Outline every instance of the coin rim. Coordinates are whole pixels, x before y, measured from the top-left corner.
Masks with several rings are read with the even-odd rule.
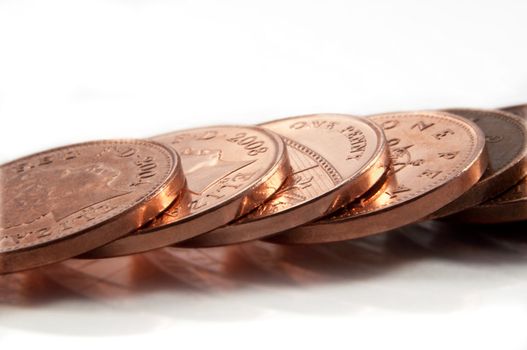
[[[33,245],[27,244],[18,249],[13,249],[0,253],[0,274],[24,270],[57,262],[73,257],[110,242],[129,233],[155,217],[170,204],[180,194],[184,187],[185,181],[179,155],[172,149],[158,142],[136,139],[114,139],[83,142],[49,149],[16,159],[0,165],[0,167],[10,166],[15,163],[47,154],[81,147],[97,145],[141,144],[162,150],[163,156],[170,161],[162,180],[143,196],[127,205],[124,209],[112,215],[105,214],[94,224],[70,234],[65,234],[50,240]],[[121,230],[126,223],[130,223],[129,228]],[[107,228],[115,226],[112,231]]]
[[[282,211],[241,223],[232,222],[226,225],[184,242],[177,246],[190,247],[209,247],[239,243],[262,238],[280,233],[327,215],[361,196],[383,176],[389,168],[390,162],[389,148],[383,131],[381,127],[367,118],[352,115],[335,113],[318,113],[282,118],[257,125],[266,129],[266,125],[298,120],[332,118],[343,118],[343,124],[348,120],[352,120],[357,124],[363,123],[364,127],[369,127],[376,136],[376,145],[368,162],[363,164],[357,171],[327,191]],[[291,223],[297,216],[304,218],[301,223],[290,224],[288,227],[284,227],[286,223]],[[337,202],[341,194],[346,194],[347,202]],[[289,136],[274,132],[283,138],[290,138]],[[281,228],[276,228],[277,223],[284,223]],[[317,210],[319,206],[324,210]],[[266,225],[271,225],[268,230]]]

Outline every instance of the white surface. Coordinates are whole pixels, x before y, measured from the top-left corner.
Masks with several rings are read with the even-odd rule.
[[[48,147],[99,138],[142,137],[181,128],[220,123],[254,123],[285,116],[319,112],[366,114],[387,111],[459,106],[492,107],[527,102],[527,1],[259,1],[28,1],[0,0],[0,163]],[[137,276],[129,277],[127,264],[119,273],[126,276],[107,292],[106,282],[73,271],[73,279],[82,289],[71,293],[71,278],[62,276],[60,286],[48,281],[58,270],[46,270],[17,277],[0,292],[0,342],[1,348],[51,345],[54,349],[89,348],[100,346],[151,348],[164,344],[185,349],[193,347],[269,348],[288,345],[296,348],[527,349],[527,263],[524,243],[500,237],[475,239],[477,248],[449,235],[444,242],[420,242],[420,233],[410,232],[380,236],[369,240],[313,249],[309,264],[298,269],[303,258],[294,257],[284,270],[282,256],[271,258],[272,268],[262,270],[257,260],[243,258],[227,263],[221,258],[218,267],[196,255],[170,269],[168,274],[151,266]],[[153,285],[146,292],[140,287],[146,279]],[[180,282],[161,287],[163,279]],[[345,259],[334,257],[350,250]]]

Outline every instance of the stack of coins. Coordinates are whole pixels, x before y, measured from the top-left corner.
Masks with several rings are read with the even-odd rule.
[[[527,104],[495,110],[465,109],[389,113],[364,117],[336,114],[316,114],[276,120],[256,126],[217,126],[177,131],[143,140],[113,140],[82,143],[49,150],[0,165],[0,273],[4,274],[39,267],[72,258],[104,258],[135,254],[170,246],[185,247],[189,249],[229,245],[260,239],[279,244],[312,244],[354,239],[431,219],[478,224],[496,224],[527,220]]]

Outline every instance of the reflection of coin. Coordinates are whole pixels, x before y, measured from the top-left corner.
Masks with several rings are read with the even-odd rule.
[[[0,273],[11,272],[44,265],[66,259],[88,251],[125,235],[152,219],[169,206],[184,187],[185,182],[178,156],[170,149],[157,143],[145,141],[101,141],[68,146],[39,153],[0,166],[1,198],[0,225]]]
[[[326,114],[288,118],[267,123],[261,125],[280,135],[285,141],[293,173],[279,190],[266,202],[248,215],[234,222],[185,242],[184,246],[211,246],[237,243],[260,238],[298,226],[324,216],[348,203],[368,190],[387,171],[389,162],[388,148],[382,130],[368,120],[344,115]]]
[[[527,177],[525,177],[514,186],[502,194],[492,199],[474,207],[463,211],[452,217],[457,221],[461,221],[477,223],[497,223],[518,221],[527,220]],[[502,110],[510,112],[524,118],[523,123],[527,120],[527,105],[522,105],[504,108]],[[524,163],[524,172],[527,173],[526,165]]]
[[[146,227],[131,235],[113,242],[89,253],[85,257],[106,257],[138,253],[170,245],[212,230],[248,213],[268,198],[280,187],[290,171],[285,145],[279,136],[257,127],[220,126],[180,131],[156,137],[152,139],[170,145],[180,154],[191,198],[185,203],[177,203],[169,208],[162,216]]]
[[[452,109],[446,111],[471,120],[480,127],[486,137],[486,146],[488,153],[489,163],[484,174],[478,183],[454,201],[432,214],[429,218],[437,218],[453,214],[481,203],[505,191],[526,176],[527,172],[527,127],[521,118],[509,113],[501,111],[468,109]]]
[[[410,113],[396,113],[372,116],[371,120],[383,127],[391,152],[395,178],[390,178],[392,185],[371,201],[359,201],[333,214],[329,217],[291,230],[271,238],[272,241],[282,243],[309,243],[326,242],[350,239],[393,229],[419,220],[455,199],[476,183],[481,176],[487,164],[483,133],[471,122],[443,112],[412,112]]]

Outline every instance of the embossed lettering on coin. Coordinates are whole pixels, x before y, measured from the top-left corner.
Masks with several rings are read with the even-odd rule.
[[[184,186],[184,180],[180,164],[175,153],[161,145],[145,141],[102,141],[69,146],[40,153],[0,166],[1,177],[0,255],[1,270],[19,269],[32,266],[31,256],[35,257],[35,264],[41,260],[55,261],[68,256],[73,256],[95,247],[98,243],[103,244],[127,233],[151,219],[170,204]],[[67,238],[82,241],[85,245],[73,244],[55,251],[53,242]],[[119,228],[103,236],[99,227],[109,221],[122,222]],[[27,261],[15,261],[22,248],[27,256]],[[118,216],[128,214],[119,221]]]

